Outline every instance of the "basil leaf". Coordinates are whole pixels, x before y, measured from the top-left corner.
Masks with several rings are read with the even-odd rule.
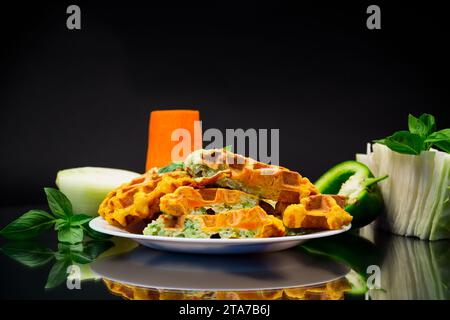
[[[82,226],[82,227],[85,233],[91,238],[97,240],[105,240],[111,238],[112,236],[110,235],[98,232],[90,228],[88,223],[87,223]]]
[[[56,262],[51,269],[45,287],[46,289],[53,288],[63,283],[67,278],[68,273],[67,272],[68,267],[73,264],[71,260],[69,259],[64,259]]]
[[[427,128],[428,129],[426,135],[427,136],[431,134],[436,131],[436,124],[435,119],[433,115],[424,113],[424,114],[421,115],[419,119]]]
[[[70,227],[66,226],[58,230],[58,241],[67,243],[71,244],[75,244],[83,241],[83,229],[80,227]]]
[[[42,266],[44,265],[54,258],[54,252],[48,248],[41,245],[33,241],[23,241],[18,242],[17,241],[13,242],[7,243],[2,247],[1,246],[0,251],[6,255],[10,258],[28,267],[32,268]]]
[[[379,140],[375,140],[374,142],[386,145],[388,147],[392,150],[400,153],[417,155],[420,154],[423,149],[424,143],[424,139],[417,134],[413,134],[407,131],[399,131],[384,139]]]
[[[443,151],[450,153],[450,141],[440,141],[433,143],[434,145]]]
[[[429,130],[428,126],[419,119],[414,116],[410,114],[408,116],[408,126],[410,133],[416,134],[420,136],[425,138],[428,134],[428,130]]]
[[[425,141],[427,143],[431,143],[435,145],[435,146],[448,153],[450,153],[450,128],[446,129],[444,129],[433,133],[429,135]]]
[[[31,210],[12,222],[5,227],[0,231],[0,235],[1,235],[8,239],[21,240],[31,238],[36,236],[49,229],[54,223],[54,217],[44,211],[40,210]]]
[[[86,223],[90,223],[88,222],[93,219],[93,217],[85,214],[78,214],[70,217],[69,221],[71,226],[80,226]]]
[[[57,231],[64,227],[69,226],[69,221],[65,219],[56,219],[55,222],[54,230]]]
[[[425,141],[425,142],[436,143],[434,142],[446,141],[450,141],[450,128],[446,129],[444,129],[433,133],[428,136]]]
[[[46,192],[48,204],[53,214],[58,218],[65,218],[71,216],[73,213],[72,205],[68,199],[63,193],[56,189],[52,188],[44,188],[45,194]]]
[[[181,161],[176,161],[178,162],[173,162],[163,167],[158,170],[158,173],[165,173],[174,171],[178,169],[184,169],[184,163]]]
[[[227,151],[232,152],[232,145],[228,145],[223,148],[226,152]]]

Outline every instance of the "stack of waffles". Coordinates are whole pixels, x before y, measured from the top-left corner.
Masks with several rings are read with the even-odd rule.
[[[195,151],[186,158],[183,165],[170,172],[154,168],[139,177],[109,193],[100,206],[99,214],[112,224],[130,231],[153,235],[166,236],[206,238],[224,238],[273,237],[282,236],[293,230],[313,229],[318,230],[340,229],[351,222],[352,218],[343,208],[345,204],[345,197],[319,194],[318,190],[309,180],[298,173],[279,166],[265,164],[222,149],[202,150]]]

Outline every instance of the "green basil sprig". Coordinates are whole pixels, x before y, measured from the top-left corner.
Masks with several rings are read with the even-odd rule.
[[[30,210],[0,230],[0,235],[12,240],[23,240],[35,237],[41,234],[45,231],[53,227],[57,233],[59,242],[73,244],[82,242],[85,233],[92,239],[104,239],[109,238],[109,236],[96,232],[90,228],[88,224],[94,218],[85,214],[74,214],[70,201],[63,193],[56,189],[52,188],[44,188],[51,213],[46,212],[42,210]]]
[[[405,154],[419,155],[423,151],[427,151],[433,146],[438,148],[450,154],[450,130],[449,128],[438,131],[436,131],[436,124],[434,116],[429,114],[424,113],[418,118],[410,114],[408,117],[408,127],[409,131],[398,131],[391,135],[383,139],[373,141],[385,145],[394,151]]]

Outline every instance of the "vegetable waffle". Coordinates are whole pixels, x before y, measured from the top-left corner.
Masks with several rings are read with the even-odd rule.
[[[110,192],[99,207],[99,213],[109,223],[132,232],[163,236],[197,238],[243,238],[284,236],[297,229],[313,229],[320,230],[339,229],[348,224],[353,219],[344,209],[346,198],[321,194],[309,180],[298,173],[279,166],[265,164],[222,149],[193,151],[181,165],[170,165],[162,169],[155,168]]]

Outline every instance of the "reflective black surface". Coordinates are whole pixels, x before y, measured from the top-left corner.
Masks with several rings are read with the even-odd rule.
[[[51,231],[40,238],[25,242],[0,240],[1,299],[213,299],[450,299],[449,285],[450,241],[431,242],[396,236],[368,227],[358,233],[347,233],[333,237],[308,241],[302,245],[286,251],[263,254],[232,256],[220,256],[173,254],[137,246],[134,242],[115,238],[105,241],[86,241],[82,244],[71,246],[57,243],[55,234]],[[3,226],[23,212],[40,206],[0,207],[0,226]],[[81,281],[79,289],[68,289],[78,282],[67,276],[66,270],[69,265],[77,265]],[[379,284],[373,277],[379,276]]]

